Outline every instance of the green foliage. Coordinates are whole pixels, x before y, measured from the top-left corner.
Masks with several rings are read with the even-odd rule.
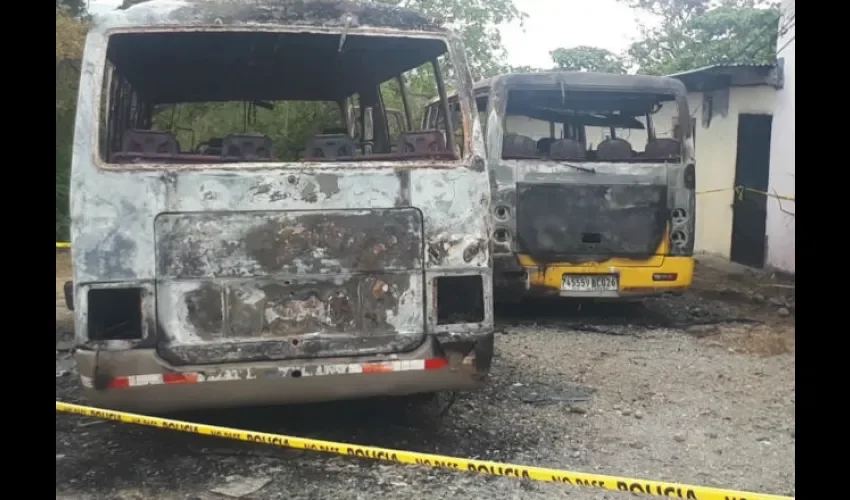
[[[756,0],[725,0],[713,5],[706,0],[620,0],[660,18],[660,26],[653,28],[642,27],[642,39],[632,44],[628,51],[628,57],[639,69],[639,73],[664,75],[710,65],[723,64],[768,64],[774,62],[779,15],[779,9],[773,3]]]
[[[229,134],[246,132],[265,134],[275,140],[275,150],[278,158],[292,161],[296,160],[303,149],[309,136],[320,133],[326,128],[342,126],[340,111],[336,103],[290,102],[276,104],[274,109],[270,110],[258,107],[250,114],[251,118],[246,121],[246,104],[229,102],[227,103],[209,103],[187,104],[176,106],[162,106],[155,110],[153,124],[155,130],[171,130],[177,136],[183,150],[196,149],[200,143],[212,137],[222,137]]]
[[[573,71],[598,72],[624,74],[626,70],[623,59],[619,56],[605,49],[587,46],[578,46],[573,48],[559,48],[550,52],[550,56],[558,69]]]
[[[56,14],[56,173],[56,241],[66,241],[68,237],[68,186],[73,140],[73,131],[79,76],[79,63],[82,53],[86,27],[80,16],[83,12],[81,3],[57,1]]]
[[[779,9],[774,3],[763,0],[721,0],[717,3],[706,0],[619,0],[630,7],[653,15],[660,22],[654,27],[641,26],[641,37],[629,47],[625,54],[614,54],[604,49],[584,46],[556,49],[550,53],[554,64],[560,69],[622,73],[631,67],[643,74],[664,75],[711,65],[726,64],[769,64],[774,61],[779,17]]]
[[[56,0],[56,6],[57,10],[62,10],[72,17],[76,17],[78,18],[86,14],[86,0]]]
[[[381,3],[416,9],[426,14],[441,17],[447,20],[450,27],[460,35],[465,44],[467,58],[475,80],[492,76],[505,70],[506,55],[498,25],[515,21],[523,21],[527,16],[516,7],[513,0],[373,0]]]

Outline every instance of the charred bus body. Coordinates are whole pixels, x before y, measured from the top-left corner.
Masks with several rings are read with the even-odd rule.
[[[691,285],[694,267],[693,252],[695,220],[695,176],[691,124],[684,85],[677,80],[663,77],[563,72],[501,75],[474,85],[480,120],[484,124],[492,192],[494,278],[497,300],[511,301],[529,294],[595,298],[626,298],[680,291]],[[428,109],[422,125],[431,128],[439,125]]]
[[[97,405],[138,412],[422,394],[478,388],[488,373],[493,348],[492,267],[489,249],[489,184],[485,167],[483,138],[474,109],[472,82],[459,39],[417,13],[373,4],[263,0],[255,2],[149,0],[99,18],[86,41],[77,113],[71,184],[71,202],[76,358],[85,396]],[[454,68],[452,84],[460,90],[460,143],[435,131],[403,132],[392,145],[380,85],[429,65],[446,111],[448,107],[441,58],[448,58]],[[162,126],[180,105],[189,107],[187,126],[197,125],[203,147],[181,147],[174,126]],[[368,148],[347,134],[350,96],[371,113]],[[246,105],[245,121],[239,113],[231,130],[219,119],[198,126],[192,115],[232,105]],[[290,124],[296,114],[337,118],[322,132],[301,138]],[[289,106],[290,114],[262,115],[278,106]]]

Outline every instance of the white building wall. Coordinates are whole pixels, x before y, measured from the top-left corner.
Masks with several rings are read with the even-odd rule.
[[[733,87],[729,89],[728,107],[725,114],[714,114],[707,126],[702,119],[701,105],[703,101],[703,93],[689,93],[690,106],[696,119],[696,168],[697,214],[695,250],[730,258],[737,149],[738,118],[740,114],[773,114],[775,91],[773,87],[764,85],[751,87]]]
[[[777,58],[782,59],[784,84],[777,92],[772,127],[769,191],[781,195],[795,197],[795,11],[795,0],[782,0],[781,5],[782,14],[780,18],[779,35],[777,45]],[[767,209],[767,265],[792,274],[795,270],[795,202],[773,198],[769,198]]]

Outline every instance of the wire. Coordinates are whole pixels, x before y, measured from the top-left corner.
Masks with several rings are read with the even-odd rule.
[[[783,25],[780,27],[779,32],[783,34],[789,30],[795,23],[796,16],[795,14],[790,17],[789,18],[784,20]]]
[[[779,48],[777,50],[777,54],[779,53],[786,48],[789,44],[795,40],[796,36],[797,35],[794,35],[788,40]]]

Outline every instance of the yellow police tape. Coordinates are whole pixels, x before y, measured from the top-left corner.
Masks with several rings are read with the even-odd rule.
[[[69,242],[56,242],[56,248],[70,248],[70,246],[71,246]]]
[[[704,500],[794,500],[793,497],[729,490],[691,485],[533,467],[459,458],[423,453],[364,446],[228,428],[96,408],[56,401],[56,411],[120,422],[242,441],[271,445],[286,448],[302,449],[369,459],[424,466],[441,469],[472,472],[494,476],[504,476],[546,482],[564,483],[569,485],[635,493],[645,495]]]
[[[773,198],[780,200],[795,202],[795,197],[791,196],[781,195],[758,190],[739,185],[732,188],[724,188],[699,191],[695,192],[698,195],[716,193],[730,191],[734,191],[736,197],[739,201],[743,201],[745,192],[750,192]]]

